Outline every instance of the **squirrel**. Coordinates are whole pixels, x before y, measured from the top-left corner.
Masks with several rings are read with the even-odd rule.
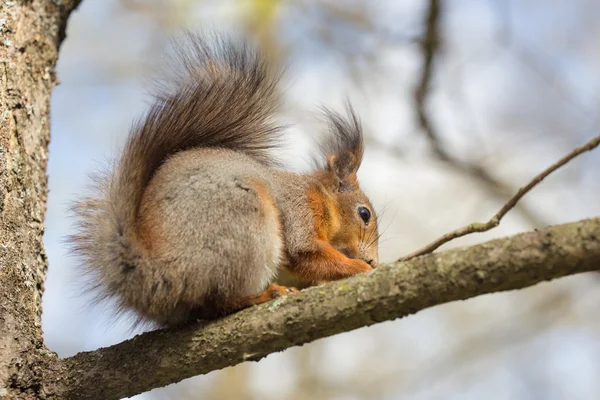
[[[100,297],[115,299],[120,311],[132,311],[140,320],[168,327],[199,319],[214,319],[275,298],[297,292],[296,287],[280,285],[284,275],[306,287],[373,270],[378,264],[378,233],[376,212],[358,184],[357,175],[363,156],[363,135],[358,117],[349,105],[347,115],[325,110],[330,126],[330,138],[321,145],[322,153],[312,172],[300,174],[282,169],[272,156],[284,128],[274,121],[281,100],[277,88],[282,73],[270,68],[262,53],[243,41],[221,36],[209,38],[190,33],[178,43],[174,59],[181,72],[161,86],[146,114],[132,126],[123,151],[110,169],[95,180],[97,190],[75,202],[74,208],[78,229],[70,238],[75,253],[80,256]]]

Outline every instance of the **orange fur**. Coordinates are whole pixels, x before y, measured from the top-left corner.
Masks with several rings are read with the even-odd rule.
[[[164,240],[162,237],[161,231],[159,223],[160,219],[160,212],[157,208],[156,204],[151,200],[149,201],[144,201],[141,208],[137,226],[138,230],[138,236],[142,245],[150,254],[158,252]],[[148,193],[150,196],[146,196],[145,200],[154,198],[153,193]]]
[[[340,217],[337,205],[334,198],[332,197],[320,187],[314,186],[307,190],[308,205],[312,212],[314,219],[314,229],[316,238],[323,240],[328,240],[339,231],[341,223]]]
[[[303,281],[314,283],[339,279],[372,270],[371,266],[364,260],[349,256],[359,254],[360,241],[366,239],[367,231],[356,219],[356,211],[357,197],[355,191],[337,191],[329,188],[335,188],[335,176],[330,171],[322,170],[315,173],[318,184],[308,188],[306,192],[309,207],[313,215],[314,243],[314,251],[297,255],[288,269],[293,276]],[[355,183],[358,190],[355,173],[347,178]],[[375,228],[374,224],[371,229]]]
[[[297,257],[293,266],[294,273],[301,279],[314,283],[318,282],[335,280],[345,278],[363,272],[372,271],[372,267],[362,260],[348,258],[325,241],[318,241],[318,250],[313,252],[303,254]]]
[[[273,199],[272,195],[265,186],[264,184],[257,179],[253,179],[251,183],[257,194],[262,201],[263,211],[264,209],[265,214],[271,214],[278,221],[277,232],[278,236],[282,236],[280,227],[281,223],[281,218],[280,213]]]

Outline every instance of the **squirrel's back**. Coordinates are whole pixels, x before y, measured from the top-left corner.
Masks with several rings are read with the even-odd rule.
[[[166,234],[184,237],[195,229],[203,237],[191,235],[184,240],[173,236],[167,240],[178,240],[182,249],[187,246],[203,246],[217,256],[227,256],[228,245],[247,237],[214,223],[229,211],[216,207],[230,200],[221,189],[235,183],[232,175],[219,174],[219,168],[226,172],[228,160],[258,171],[273,163],[269,151],[276,145],[280,128],[273,119],[279,100],[277,90],[278,73],[269,69],[265,60],[245,43],[219,37],[206,38],[190,34],[178,44],[175,63],[183,70],[163,86],[147,114],[132,128],[121,156],[110,171],[98,181],[98,192],[76,204],[74,209],[79,218],[79,231],[72,236],[74,249],[82,258],[101,297],[115,297],[123,309],[132,308],[145,317],[164,323],[179,322],[188,318],[190,312],[185,293],[191,293],[204,275],[194,277],[170,266],[185,264],[185,268],[206,268],[207,280],[221,279],[234,286],[238,281],[222,274],[243,274],[235,268],[225,269],[214,276],[209,274],[219,266],[190,265],[191,261],[181,260],[188,255],[173,250],[158,257],[153,256],[153,249]],[[243,181],[231,196],[241,196],[232,203],[246,212],[235,216],[242,218],[250,210],[262,215],[248,224],[271,223],[273,216],[258,207],[257,198],[266,194],[265,180]],[[168,164],[186,163],[186,155],[204,162],[177,171],[179,187],[162,186],[154,202],[145,201],[145,192],[155,190],[153,179],[173,179]],[[201,184],[203,178],[207,189],[195,193],[198,203],[193,212],[187,210],[181,214],[168,204],[180,204],[180,208],[193,199],[192,186]],[[213,164],[198,176],[186,182],[184,173]],[[168,222],[152,215],[166,216],[174,226],[170,231],[162,230],[160,225]],[[255,243],[237,243],[231,253]],[[258,256],[257,262],[262,262],[275,255]],[[215,241],[222,233],[227,240]],[[163,304],[152,310],[151,305]],[[175,220],[187,217],[187,222]],[[167,304],[170,300],[180,304]]]
[[[139,215],[138,236],[145,252],[142,263],[129,273],[116,275],[114,284],[119,286],[127,305],[155,320],[167,323],[187,320],[191,317],[211,318],[231,311],[236,300],[261,292],[275,279],[284,256],[284,240],[279,211],[273,192],[271,170],[245,154],[227,149],[199,148],[178,153],[167,160],[159,169],[151,180],[144,194]],[[141,291],[140,282],[148,282],[148,287]]]

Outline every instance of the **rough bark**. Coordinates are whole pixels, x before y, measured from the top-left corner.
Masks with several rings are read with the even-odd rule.
[[[45,171],[49,138],[49,110],[50,92],[56,81],[54,69],[60,43],[63,38],[68,14],[79,1],[25,0],[17,1],[1,0],[0,5],[0,398],[38,399],[51,398],[56,392],[53,378],[60,366],[56,361],[56,355],[44,347],[41,329],[41,299],[47,266],[42,240],[47,184]]]
[[[592,219],[492,241],[472,247],[424,256],[408,261],[385,265],[370,273],[306,290],[236,314],[204,326],[194,325],[180,329],[150,332],[111,347],[79,354],[64,361],[69,370],[67,384],[73,399],[118,399],[246,361],[256,361],[271,353],[342,332],[405,316],[431,306],[493,292],[522,288],[547,280],[578,273],[600,269],[600,219]]]

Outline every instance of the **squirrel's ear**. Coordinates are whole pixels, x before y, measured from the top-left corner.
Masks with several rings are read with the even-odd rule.
[[[357,172],[360,165],[360,158],[358,161],[352,152],[343,152],[345,153],[331,154],[327,154],[327,170],[334,175],[337,186],[339,190],[344,191],[351,189],[357,185]]]
[[[324,147],[326,162],[326,168],[335,176],[338,189],[342,191],[351,190],[357,185],[357,177],[356,175],[361,163],[363,155],[363,136],[360,121],[349,104],[347,107],[347,117],[341,115],[328,110],[324,110],[330,123],[331,137]]]

